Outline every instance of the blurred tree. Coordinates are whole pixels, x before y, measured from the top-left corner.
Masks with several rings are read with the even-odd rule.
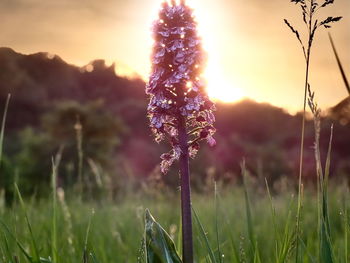
[[[21,150],[12,158],[13,168],[9,176],[12,177],[7,179],[9,182],[7,190],[12,193],[12,185],[15,180],[19,184],[22,194],[26,195],[33,194],[40,196],[50,192],[49,181],[50,183],[51,164],[51,160],[50,156],[53,156],[55,149],[54,145],[51,144],[48,134],[43,133],[30,127],[28,127],[18,133],[18,139]]]
[[[82,167],[78,167],[82,165],[88,169],[88,160],[92,160],[103,167],[106,171],[112,167],[113,159],[115,149],[120,143],[121,136],[125,133],[127,129],[121,120],[114,116],[104,109],[102,100],[98,100],[83,105],[74,101],[67,101],[58,103],[53,110],[43,116],[42,121],[43,130],[47,133],[50,139],[50,144],[56,148],[63,147],[62,165],[65,170],[60,179],[67,183],[75,183],[81,173],[86,174],[85,178],[90,175],[88,171],[81,171]]]
[[[1,176],[0,179],[1,191],[4,190],[4,200],[6,205],[9,205],[13,203],[15,193],[14,190],[14,183],[18,180],[16,179],[17,173],[18,175],[17,170],[12,169],[14,168],[13,164],[10,160],[6,155],[3,155],[2,162],[0,168],[0,172]]]
[[[52,111],[45,113],[42,118],[41,128],[36,128],[28,127],[17,133],[16,140],[18,149],[10,156],[4,160],[2,170],[3,178],[1,184],[5,186],[7,201],[11,203],[13,191],[13,183],[17,174],[21,192],[25,195],[33,195],[42,196],[50,193],[51,158],[57,158],[57,154],[61,151],[62,155],[60,161],[58,183],[61,185],[70,186],[76,182],[79,171],[79,160],[84,168],[81,172],[90,184],[89,189],[95,188],[97,178],[95,178],[96,172],[92,168],[91,163],[102,167],[106,171],[112,168],[115,148],[119,145],[122,134],[126,131],[126,127],[119,118],[117,118],[104,109],[102,101],[95,101],[85,104],[69,101],[59,103],[54,106]],[[78,144],[78,134],[81,134],[81,145]],[[79,126],[77,126],[77,119],[79,119]],[[78,157],[82,157],[80,161]]]

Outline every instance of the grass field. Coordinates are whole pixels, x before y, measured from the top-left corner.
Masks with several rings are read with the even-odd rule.
[[[118,202],[103,201],[99,202],[81,202],[68,197],[66,202],[62,197],[62,192],[59,192],[56,210],[56,217],[52,217],[54,209],[53,203],[47,200],[39,201],[25,200],[25,207],[21,206],[18,199],[14,208],[1,207],[0,262],[28,262],[20,246],[32,257],[35,258],[35,247],[39,256],[46,259],[52,258],[55,253],[57,262],[83,262],[84,247],[87,239],[86,255],[94,254],[98,261],[93,261],[92,256],[88,262],[137,262],[137,258],[140,253],[144,228],[144,210],[148,207],[154,216],[173,238],[175,243],[179,243],[179,227],[180,217],[179,198],[174,194],[152,196],[140,193],[130,194]],[[295,239],[294,239],[297,203],[295,196],[292,192],[286,192],[272,197],[272,203],[263,184],[259,191],[248,190],[250,202],[251,217],[247,218],[247,208],[243,187],[232,187],[218,192],[216,199],[214,192],[206,194],[193,194],[193,205],[207,234],[210,243],[211,251],[207,249],[205,240],[196,221],[194,231],[195,262],[211,262],[209,253],[213,252],[216,262],[295,262]],[[331,187],[329,198],[329,215],[331,226],[331,241],[335,262],[347,262],[347,232],[349,228],[346,212],[349,208],[345,188]],[[303,203],[301,226],[302,237],[301,248],[302,262],[318,262],[319,242],[317,196],[313,190],[306,190]],[[33,239],[31,237],[26,219],[26,211],[32,231]],[[91,223],[88,239],[86,238],[90,219]],[[57,237],[51,235],[57,231]],[[220,258],[218,251],[222,254]]]

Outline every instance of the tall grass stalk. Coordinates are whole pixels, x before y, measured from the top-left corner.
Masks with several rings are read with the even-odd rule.
[[[223,256],[220,247],[219,229],[218,222],[219,205],[218,198],[218,193],[217,184],[218,183],[214,182],[214,186],[215,202],[215,228],[216,234],[217,250],[219,261],[221,263],[223,263]]]
[[[348,263],[348,230],[349,226],[348,217],[347,198],[347,194],[344,199],[344,233],[344,263]]]
[[[52,246],[51,244],[52,252],[52,258],[54,263],[58,263],[58,256],[57,251],[58,253],[57,246],[57,168],[56,163],[53,159],[52,162],[52,210],[52,229],[51,231],[52,235],[51,240],[52,238]]]
[[[332,48],[333,51],[339,68],[340,72],[346,88],[350,96],[350,85],[345,73],[343,66],[340,59],[337,51],[332,37],[330,33],[328,33],[329,38]]]
[[[279,241],[280,239],[278,233],[276,221],[276,213],[272,198],[267,180],[265,177],[265,181],[268,197],[269,197],[271,213],[272,217],[272,224],[274,229],[275,245],[276,246],[275,251],[275,258],[276,262],[279,262]]]
[[[3,145],[4,136],[5,126],[7,114],[9,103],[11,96],[12,95],[8,94],[7,99],[5,105],[2,121],[0,135],[0,168],[1,166],[2,159]]]
[[[78,163],[78,189],[80,196],[82,195],[84,186],[83,173],[83,137],[82,130],[83,128],[79,118],[79,116],[77,116],[77,121],[75,125],[74,124],[74,128],[76,132],[77,149]]]
[[[303,10],[303,14],[304,18],[307,14],[308,20],[304,19],[304,23],[306,21],[307,26],[308,30],[307,29],[308,35],[308,42],[306,50],[304,45],[300,39],[298,32],[294,30],[290,24],[285,19],[285,23],[291,28],[293,32],[297,32],[296,35],[302,46],[304,56],[306,64],[305,73],[304,94],[303,103],[302,126],[301,130],[300,153],[299,167],[298,188],[298,202],[297,207],[296,230],[296,262],[299,262],[298,254],[299,247],[300,227],[301,215],[302,203],[301,192],[302,182],[303,164],[304,148],[305,126],[306,111],[307,99],[307,88],[309,81],[310,60],[312,43],[313,40],[312,29],[313,18],[314,12],[313,13],[314,0],[311,0],[308,7],[305,3],[304,8],[308,8],[308,12]]]
[[[73,233],[73,229],[72,218],[71,213],[65,199],[65,193],[63,189],[61,188],[56,189],[57,193],[58,200],[60,204],[60,208],[62,212],[66,231],[65,230],[66,235],[64,235],[65,241],[66,242],[68,243],[69,247],[69,253],[73,256],[76,252],[75,245],[73,242],[74,238]]]
[[[247,183],[246,181],[248,174],[245,164],[244,160],[241,165],[241,169],[243,180],[243,184],[245,200],[245,207],[247,226],[247,230],[250,243],[251,255],[253,258],[252,262],[256,263],[260,263],[261,262],[259,252],[256,236],[254,231],[254,227],[251,208],[250,200],[249,196]]]
[[[84,243],[83,254],[83,263],[88,263],[89,254],[88,253],[88,242],[89,240],[90,232],[92,221],[94,214],[94,210],[92,210],[90,215],[88,225],[86,231]]]
[[[298,190],[298,203],[297,208],[296,231],[296,263],[299,262],[299,248],[300,230],[302,207],[302,197],[301,193],[302,187],[303,162],[304,156],[304,148],[305,126],[306,113],[307,97],[309,82],[310,68],[310,62],[312,46],[317,29],[322,26],[326,28],[331,28],[330,24],[339,21],[342,17],[329,17],[323,20],[319,21],[315,16],[318,10],[334,3],[334,0],[326,0],[321,4],[316,0],[294,0],[290,1],[300,5],[302,12],[303,21],[307,28],[307,41],[306,46],[300,36],[299,32],[285,19],[284,22],[290,29],[296,37],[300,44],[302,49],[306,64],[305,71],[304,94],[303,105],[302,126],[301,131],[300,154],[299,167]]]
[[[319,253],[318,257],[320,263],[331,263],[335,262],[333,249],[331,237],[331,232],[329,219],[328,202],[328,182],[330,170],[331,152],[333,136],[333,125],[331,126],[331,130],[327,154],[324,170],[322,166],[320,145],[321,123],[321,111],[318,106],[314,99],[314,92],[311,91],[310,85],[308,85],[308,103],[312,113],[314,117],[315,141],[315,151],[316,169],[318,180],[319,185],[318,190],[319,191],[318,198],[319,206],[318,204],[319,226]]]

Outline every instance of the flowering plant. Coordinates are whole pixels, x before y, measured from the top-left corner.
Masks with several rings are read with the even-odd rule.
[[[188,139],[187,143],[190,157],[195,157],[198,150],[200,140],[206,139],[211,146],[215,145],[215,141],[213,137],[215,130],[213,126],[215,119],[213,113],[215,106],[208,97],[205,90],[205,82],[201,75],[206,57],[201,45],[201,40],[198,36],[196,29],[197,24],[194,18],[193,10],[186,6],[184,2],[177,4],[173,1],[171,5],[167,2],[163,2],[159,15],[159,19],[155,21],[153,26],[154,42],[152,58],[152,69],[146,89],[146,93],[150,96],[150,101],[148,107],[148,114],[153,132],[157,142],[168,139],[172,146],[172,150],[162,155],[161,169],[163,173],[167,172],[174,161],[179,159],[181,151],[179,140],[179,130],[183,124],[187,130],[188,135]]]
[[[175,160],[179,160],[180,165],[182,224],[183,250],[183,262],[188,263],[193,262],[191,206],[189,170],[189,157],[195,157],[199,149],[199,142],[204,139],[212,146],[216,144],[213,135],[215,131],[214,125],[215,119],[213,113],[215,106],[206,93],[205,88],[205,82],[202,75],[206,57],[201,45],[201,40],[198,35],[196,29],[197,24],[192,9],[187,6],[184,0],[178,2],[174,1],[169,2],[163,1],[158,18],[153,25],[153,31],[154,43],[152,55],[152,68],[149,80],[146,87],[146,92],[150,97],[149,105],[147,110],[151,128],[157,141],[168,140],[173,148],[167,153],[162,154],[161,171],[166,173]]]

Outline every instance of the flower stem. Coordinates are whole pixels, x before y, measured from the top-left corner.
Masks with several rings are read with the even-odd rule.
[[[186,127],[186,123],[184,117],[181,117],[179,121],[179,141],[181,152],[179,163],[180,167],[181,193],[181,202],[182,224],[182,235],[183,241],[182,245],[183,257],[183,263],[193,263],[193,248],[192,227],[191,204],[190,176],[189,169],[189,163],[188,140],[188,136]]]

